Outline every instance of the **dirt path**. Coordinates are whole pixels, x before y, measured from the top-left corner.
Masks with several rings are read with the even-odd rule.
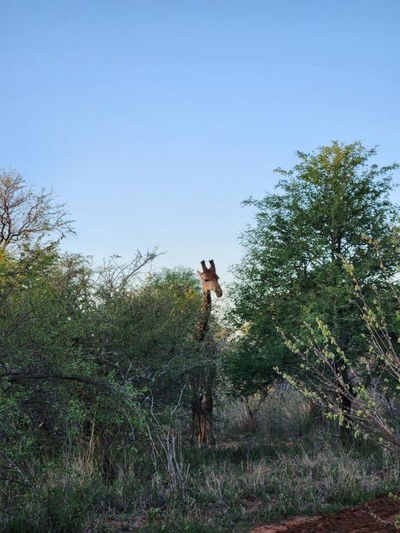
[[[299,517],[287,522],[277,525],[263,526],[255,529],[250,533],[365,533],[397,533],[400,531],[394,527],[396,515],[400,515],[400,501],[384,495],[371,502],[349,509],[343,510],[331,515],[327,515],[311,518],[307,517]]]

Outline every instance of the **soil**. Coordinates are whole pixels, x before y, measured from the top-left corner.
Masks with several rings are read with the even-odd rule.
[[[395,517],[400,514],[400,499],[382,495],[373,501],[348,509],[342,510],[334,514],[314,517],[299,517],[278,525],[269,525],[256,528],[250,533],[398,533],[399,529],[394,528]]]

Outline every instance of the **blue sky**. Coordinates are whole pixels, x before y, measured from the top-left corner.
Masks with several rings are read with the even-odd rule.
[[[64,249],[92,256],[98,262],[116,253],[127,263],[139,248],[142,252],[157,246],[164,254],[155,261],[155,268],[182,266],[195,269],[202,259],[214,259],[222,279],[230,280],[229,266],[239,262],[242,254],[238,236],[252,220],[252,212],[239,204],[249,196],[260,198],[273,189],[278,177],[272,170],[279,166],[288,169],[295,165],[295,150],[311,151],[334,140],[345,142],[361,141],[368,149],[379,144],[377,163],[386,165],[399,160],[400,136],[400,2],[396,0],[252,0],[245,1],[92,0],[13,0],[0,6],[0,167],[18,170],[32,186],[53,190],[59,202],[66,203],[78,235],[63,244]]]

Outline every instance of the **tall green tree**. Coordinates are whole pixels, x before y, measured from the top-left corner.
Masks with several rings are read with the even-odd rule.
[[[373,284],[384,290],[398,266],[398,245],[394,237],[400,211],[390,198],[393,187],[392,174],[398,167],[397,163],[381,167],[369,161],[377,154],[375,149],[367,149],[359,142],[348,144],[334,142],[311,153],[297,152],[298,162],[289,172],[280,168],[275,171],[282,176],[277,186],[277,192],[269,194],[260,200],[250,198],[243,203],[255,209],[255,223],[242,234],[241,241],[245,249],[244,259],[237,269],[237,280],[233,288],[234,309],[231,316],[237,325],[247,323],[247,333],[238,344],[236,350],[227,363],[227,370],[233,378],[235,388],[250,392],[265,386],[275,377],[274,367],[295,374],[301,371],[299,361],[284,344],[282,335],[302,335],[306,323],[314,325],[317,317],[327,324],[338,340],[340,348],[351,361],[362,355],[365,347],[362,335],[363,327],[353,299],[353,289],[343,264],[344,258],[353,266],[366,297],[372,293],[368,288]],[[337,372],[342,374],[347,387],[351,387],[345,363],[336,360]],[[377,253],[385,256],[384,269],[377,259]],[[243,369],[247,370],[245,379],[239,380]],[[343,405],[344,410],[350,410],[350,405]]]

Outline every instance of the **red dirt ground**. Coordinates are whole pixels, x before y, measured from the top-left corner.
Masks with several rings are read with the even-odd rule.
[[[371,502],[349,509],[342,510],[331,515],[326,515],[312,518],[308,517],[299,517],[287,522],[277,525],[262,526],[255,529],[250,533],[365,533],[397,533],[400,531],[394,527],[395,516],[400,514],[400,500],[383,495]]]

